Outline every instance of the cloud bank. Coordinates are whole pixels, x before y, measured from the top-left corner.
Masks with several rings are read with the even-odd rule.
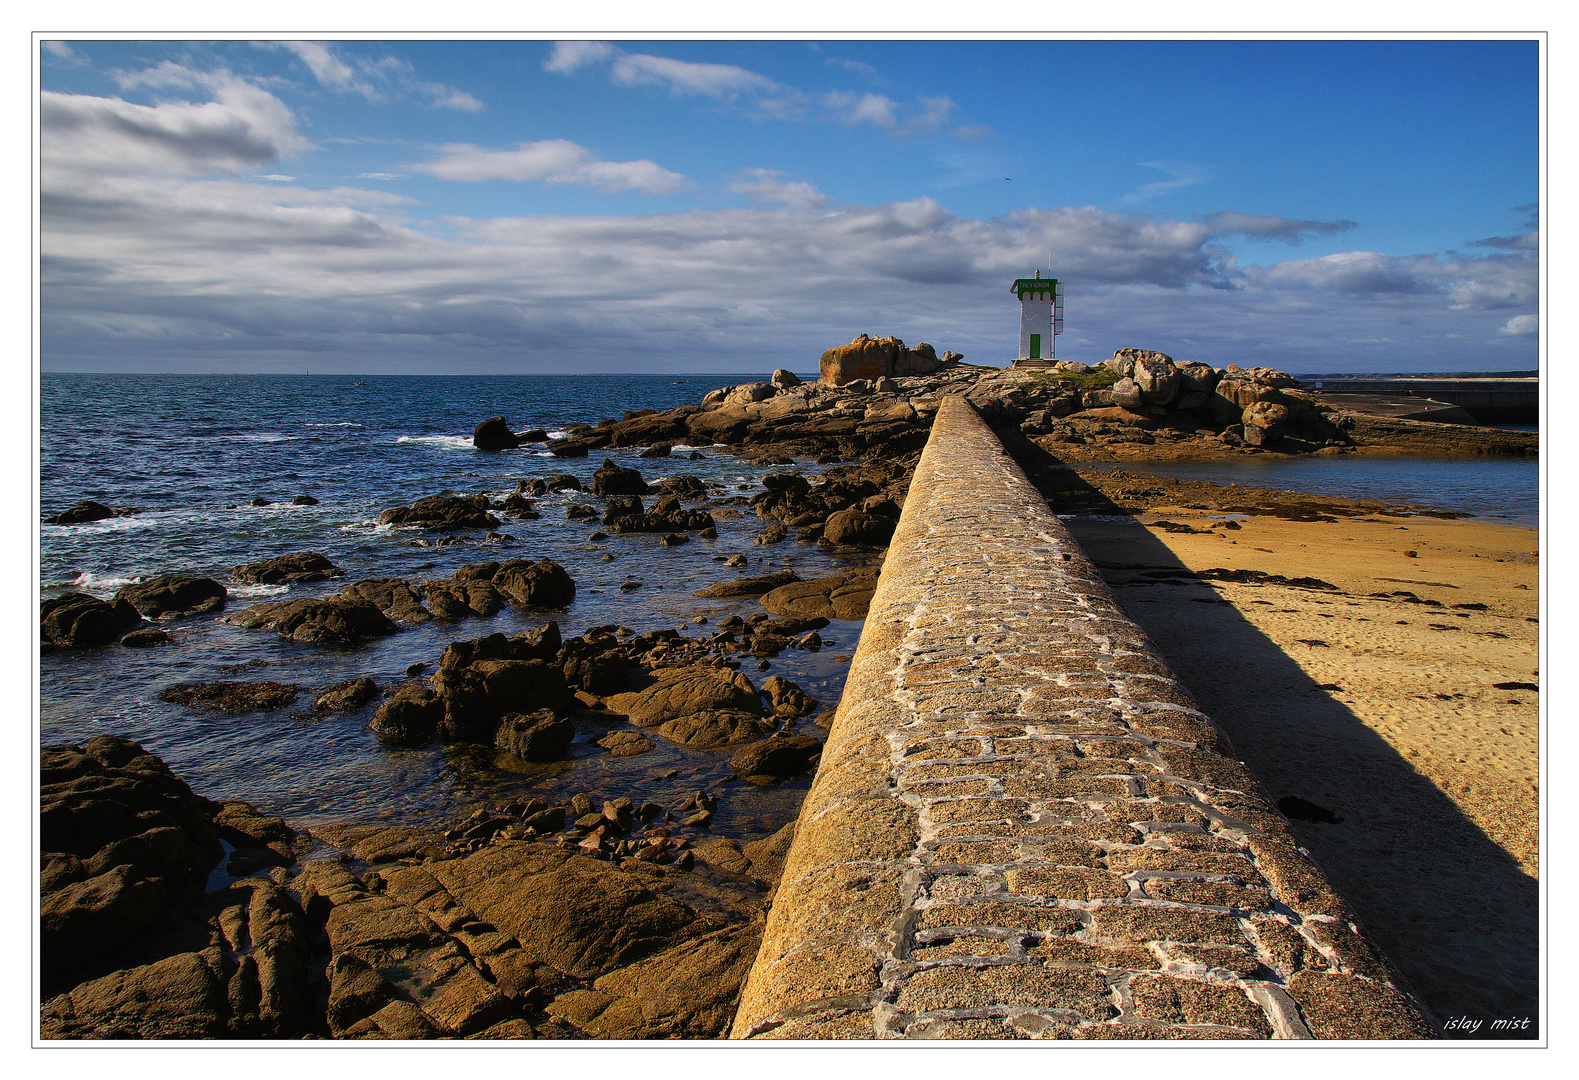
[[[811,369],[822,350],[864,332],[928,341],[986,364],[1010,360],[1019,318],[1008,282],[1037,266],[1067,281],[1067,333],[1058,354],[1093,361],[1125,345],[1161,349],[1183,359],[1276,366],[1302,371],[1534,367],[1538,325],[1537,252],[1523,241],[1482,245],[1485,253],[1397,256],[1363,250],[1243,266],[1220,241],[1227,234],[1292,241],[1342,232],[1348,222],[1316,222],[1223,210],[1188,222],[1089,207],[1026,208],[987,221],[958,216],[930,197],[877,206],[837,205],[812,185],[768,168],[741,171],[726,186],[757,205],[630,216],[519,216],[420,222],[413,200],[373,189],[301,187],[276,165],[312,149],[289,110],[268,92],[225,74],[169,69],[139,77],[206,91],[211,100],[143,106],[108,97],[43,94],[42,335],[45,367],[60,369],[298,370],[526,371]],[[504,180],[585,185],[598,190],[667,192],[688,181],[650,161],[606,162],[574,142],[550,140],[499,151],[457,144],[418,169],[454,181]],[[727,94],[722,74],[705,85]]]

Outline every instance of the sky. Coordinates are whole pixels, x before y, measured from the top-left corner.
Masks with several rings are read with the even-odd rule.
[[[1526,370],[1538,366],[1539,54],[1535,40],[403,40],[54,40],[39,47],[40,365],[46,371],[517,373],[814,371],[821,352],[865,332],[958,351],[973,363],[1007,365],[1018,347],[1018,306],[1009,283],[1037,271],[1065,282],[1066,320],[1056,355],[1095,363],[1122,347],[1158,349],[1182,360],[1315,372]]]

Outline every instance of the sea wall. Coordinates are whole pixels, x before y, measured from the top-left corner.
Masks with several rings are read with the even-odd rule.
[[[1283,818],[1112,596],[1092,565],[969,403],[945,398],[907,496],[815,782],[811,788],[733,1028],[735,1038],[1430,1038],[1435,1027],[1369,942],[1319,869],[1300,851]]]

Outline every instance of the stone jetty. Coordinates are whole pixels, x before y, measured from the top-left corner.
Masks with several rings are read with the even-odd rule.
[[[851,670],[732,1029],[735,1038],[1416,1039],[1436,1036],[1435,1026],[1318,868],[1300,848],[1266,794],[1116,602],[1092,565],[971,406],[959,396],[944,398],[908,494]]]

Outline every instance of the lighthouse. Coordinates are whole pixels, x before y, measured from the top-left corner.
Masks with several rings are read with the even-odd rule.
[[[1011,288],[1021,302],[1020,336],[1018,357],[1014,362],[1014,367],[1036,367],[1049,366],[1055,362],[1055,337],[1063,331],[1063,286],[1056,278],[1042,279],[1038,268],[1032,279],[1016,279]]]

